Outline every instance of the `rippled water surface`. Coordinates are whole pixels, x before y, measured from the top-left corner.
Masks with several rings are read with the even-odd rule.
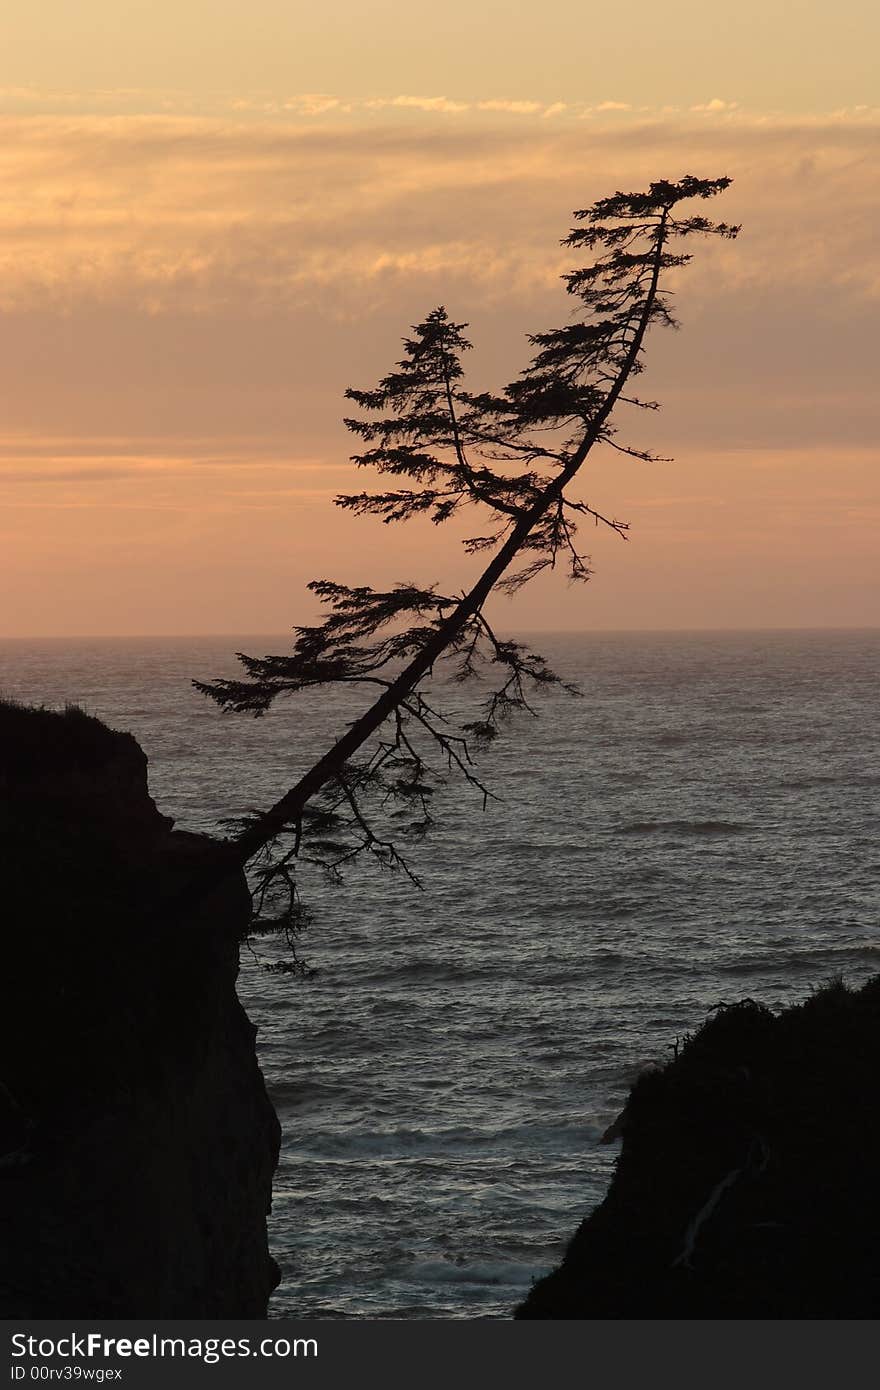
[[[412,856],[426,891],[375,871],[355,871],[341,890],[314,883],[307,893],[318,914],[305,953],[320,972],[306,984],[270,976],[245,952],[240,991],[259,1030],[260,1058],[285,1132],[272,1221],[272,1245],[285,1273],[273,1306],[275,1316],[507,1317],[532,1280],[555,1262],[580,1219],[604,1195],[615,1154],[595,1141],[622,1105],[629,1077],[648,1059],[659,1059],[717,1003],[747,995],[773,1006],[796,1000],[836,973],[855,983],[880,969],[878,942],[880,739],[880,632],[562,635],[540,638],[539,649],[584,689],[583,699],[551,695],[539,720],[521,719],[481,765],[499,801],[486,809],[462,786],[446,793],[437,830]],[[161,808],[186,828],[216,830],[219,819],[274,800],[356,710],[337,699],[301,700],[257,722],[222,715],[189,690],[189,678],[233,674],[232,652],[283,650],[284,638],[225,638],[0,642],[2,692],[49,704],[71,700],[139,738],[150,758],[151,788]]]

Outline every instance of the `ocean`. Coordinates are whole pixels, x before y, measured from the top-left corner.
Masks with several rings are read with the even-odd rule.
[[[581,684],[581,699],[554,692],[541,702],[539,719],[521,716],[481,760],[480,773],[499,799],[486,806],[468,787],[454,783],[441,795],[436,829],[409,856],[425,887],[363,865],[335,887],[317,877],[303,886],[315,919],[301,950],[317,974],[305,981],[266,973],[273,947],[243,949],[239,992],[258,1029],[259,1058],[285,1133],[269,1235],[284,1276],[271,1304],[274,1317],[507,1318],[534,1279],[553,1267],[580,1221],[604,1197],[617,1149],[597,1141],[622,1106],[630,1080],[646,1062],[667,1060],[675,1044],[721,1002],[750,997],[775,1008],[798,1000],[835,975],[856,984],[880,970],[878,807],[880,780],[880,631],[558,634],[532,639],[561,674]],[[49,706],[73,702],[138,738],[150,758],[150,786],[158,805],[184,828],[216,832],[222,820],[275,800],[357,711],[357,702],[336,694],[297,698],[258,721],[223,714],[191,690],[189,680],[235,673],[233,653],[283,651],[289,637],[239,637],[0,641],[0,693]],[[438,692],[441,703],[464,704],[459,689]]]

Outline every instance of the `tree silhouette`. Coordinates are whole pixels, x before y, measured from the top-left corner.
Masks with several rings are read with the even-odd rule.
[[[431,797],[451,769],[488,797],[471,761],[474,749],[493,740],[510,713],[528,708],[535,691],[564,684],[539,654],[495,634],[484,611],[492,591],[514,593],[544,570],[563,567],[572,581],[590,577],[589,560],[577,547],[578,526],[586,519],[627,539],[627,523],[602,514],[569,491],[593,447],[603,444],[645,461],[657,456],[620,442],[610,417],[618,405],[656,410],[657,404],[624,392],[643,368],[644,339],[650,325],[676,326],[662,278],[692,258],[674,247],[692,235],[736,236],[739,228],[696,215],[678,216],[679,203],[710,198],[727,188],[731,180],[686,178],[655,182],[643,193],[616,193],[573,215],[578,224],[561,244],[595,254],[593,262],[562,277],[578,307],[566,326],[529,336],[535,354],[520,375],[497,393],[468,391],[461,360],[471,345],[443,307],[433,310],[404,341],[404,358],[374,389],[345,392],[361,413],[345,422],[362,446],[352,461],[360,468],[373,468],[388,481],[387,490],[339,495],[337,506],[391,523],[426,515],[438,526],[470,507],[482,516],[481,531],[463,542],[466,552],[490,557],[471,590],[458,597],[406,582],[384,591],[320,580],[309,585],[329,611],[318,625],[297,627],[292,652],[260,657],[238,654],[244,676],[194,684],[226,710],[262,715],[279,696],[331,685],[365,687],[376,697],[342,735],[270,809],[245,817],[227,848],[227,863],[240,866],[258,856],[255,930],[282,928],[291,943],[304,918],[296,886],[296,861],[314,862],[332,875],[364,852],[413,876],[399,847],[381,828],[388,807],[409,809],[403,838],[423,835],[431,823]],[[431,695],[430,679],[442,666],[458,682],[495,676],[472,721],[450,724]]]

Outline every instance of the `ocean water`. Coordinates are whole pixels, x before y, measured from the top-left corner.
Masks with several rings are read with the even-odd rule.
[[[425,891],[398,876],[357,868],[340,888],[310,881],[304,892],[317,917],[303,951],[318,973],[306,983],[271,975],[245,950],[239,990],[259,1030],[260,1059],[285,1132],[270,1237],[285,1276],[273,1300],[273,1316],[507,1318],[533,1279],[552,1267],[582,1217],[603,1198],[616,1152],[597,1138],[621,1108],[632,1075],[648,1060],[659,1060],[718,1003],[748,996],[778,1008],[838,974],[855,984],[880,970],[878,804],[880,785],[880,631],[555,635],[535,641],[560,672],[582,684],[582,699],[551,693],[536,720],[522,717],[481,761],[481,772],[500,800],[487,806],[460,784],[442,796],[438,828],[410,855]],[[215,831],[222,818],[274,801],[357,710],[352,700],[324,696],[288,703],[260,722],[222,714],[190,690],[189,679],[234,673],[233,651],[282,651],[284,637],[0,642],[0,692],[51,705],[72,701],[138,737],[150,757],[150,787],[161,808],[185,828]]]

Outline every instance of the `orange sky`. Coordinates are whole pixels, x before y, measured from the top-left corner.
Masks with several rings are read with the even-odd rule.
[[[624,85],[578,96],[522,74],[466,91],[445,84],[417,97],[385,80],[378,94],[330,89],[328,59],[319,94],[78,90],[62,74],[27,70],[6,90],[0,190],[0,636],[277,631],[312,615],[304,584],[315,576],[370,583],[407,579],[461,586],[471,571],[451,536],[422,522],[390,528],[337,513],[330,498],[351,484],[342,394],[347,385],[369,386],[397,360],[400,335],[438,302],[470,326],[474,386],[501,385],[529,357],[524,335],[565,321],[570,308],[557,278],[567,262],[558,245],[573,209],[615,189],[688,172],[736,179],[712,212],[745,225],[738,242],[702,245],[677,286],[681,334],[654,334],[644,388],[665,410],[635,422],[640,438],[676,461],[650,466],[614,455],[591,462],[582,496],[632,524],[630,544],[596,531],[591,538],[595,578],[583,589],[544,579],[503,610],[502,626],[536,628],[876,625],[880,606],[876,323],[880,290],[877,248],[880,111],[857,85],[851,106],[808,111],[742,105],[735,81],[693,100],[638,103]]]

